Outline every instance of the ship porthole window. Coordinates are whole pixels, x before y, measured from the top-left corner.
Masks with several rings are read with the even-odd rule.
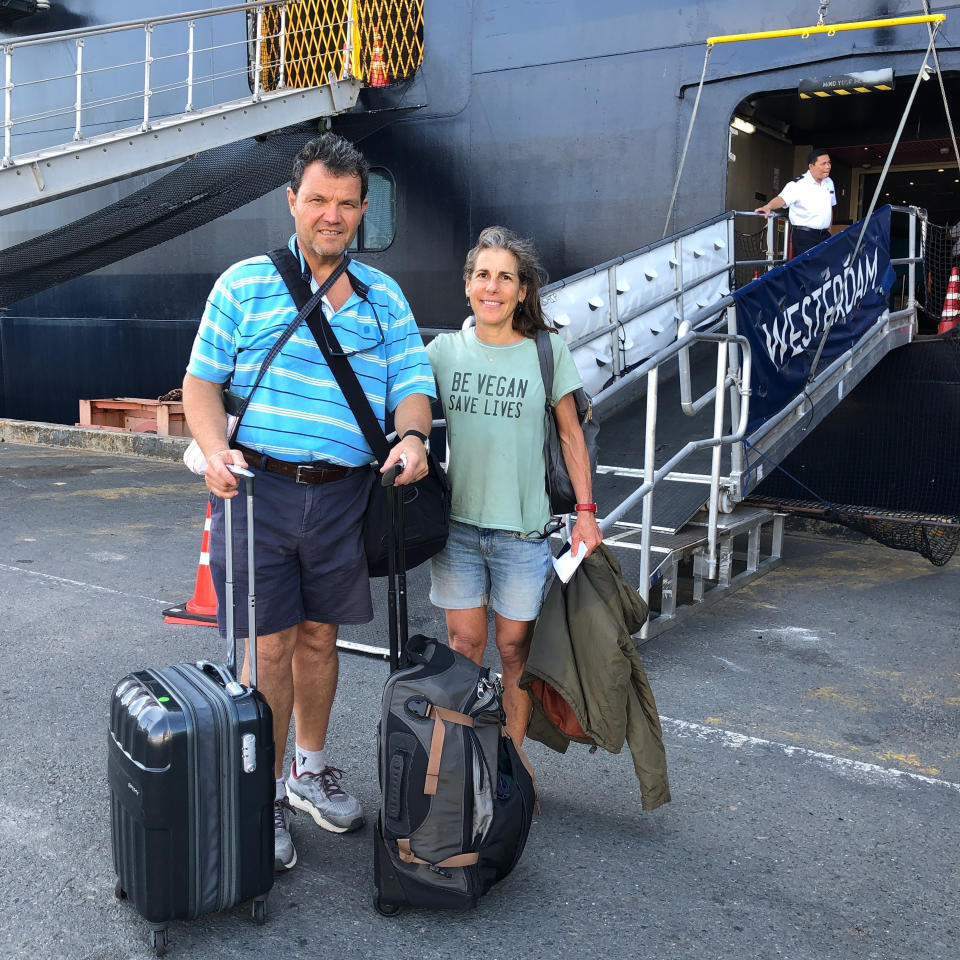
[[[393,241],[396,228],[396,184],[387,168],[375,167],[370,169],[367,196],[369,203],[358,230],[352,249],[362,252],[367,251],[381,251],[387,249]]]

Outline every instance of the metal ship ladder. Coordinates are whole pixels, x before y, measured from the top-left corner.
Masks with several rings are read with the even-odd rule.
[[[386,83],[379,33],[373,61],[361,68],[361,27],[354,13],[354,0],[341,4],[317,2],[311,8],[315,19],[306,23],[303,12],[283,2],[271,4],[237,3],[181,14],[149,17],[90,28],[35,35],[1,42],[3,58],[3,149],[0,158],[0,212],[8,213],[173,163],[220,145],[265,134],[294,124],[335,115],[354,108],[361,87]],[[422,21],[397,34],[420,38],[419,55],[422,59]],[[419,58],[408,57],[410,71],[419,67]],[[66,71],[51,64],[72,63]]]
[[[595,499],[600,502],[605,541],[615,549],[626,577],[651,605],[651,616],[638,638],[650,638],[777,565],[782,557],[784,514],[741,503],[775,462],[782,460],[890,350],[912,339],[916,308],[912,300],[901,311],[885,311],[855,344],[823,370],[793,400],[752,434],[747,433],[751,372],[749,344],[737,332],[736,305],[729,292],[739,273],[782,263],[783,225],[770,221],[766,260],[736,260],[734,218],[753,214],[730,212],[544,289],[545,309],[567,340],[603,425],[600,437],[602,463],[595,478]],[[909,256],[890,262],[907,266],[912,291],[922,216],[915,208],[893,208],[894,213],[909,218]]]

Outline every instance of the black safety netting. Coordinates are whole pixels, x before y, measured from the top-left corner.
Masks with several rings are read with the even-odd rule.
[[[734,270],[734,278],[735,288],[741,288],[760,275],[764,270],[764,265],[751,261],[759,261],[766,258],[766,231],[764,227],[754,230],[741,230],[738,223],[734,233],[735,241],[735,252],[736,264]]]
[[[741,288],[764,273],[782,260],[775,263],[767,262],[771,257],[768,247],[768,222],[765,218],[736,215],[734,222],[734,245],[735,251],[734,288]],[[775,245],[782,251],[784,221],[778,217],[773,224]]]
[[[956,266],[960,276],[960,223],[946,227],[925,223],[923,227],[923,269],[918,271],[915,294],[918,305],[920,331],[932,333],[936,332],[944,311],[951,273]]]
[[[779,464],[775,465],[748,447],[751,463],[762,463],[764,476],[749,502],[844,525],[892,548],[917,552],[935,565],[944,565],[960,548],[960,327],[942,335],[923,337],[888,354],[854,391]]]
[[[11,304],[65,281],[81,276],[186,233],[241,207],[289,181],[293,157],[317,132],[316,123],[281,130],[263,139],[245,139],[201,153],[137,191],[91,215],[24,242],[0,251],[0,306]]]

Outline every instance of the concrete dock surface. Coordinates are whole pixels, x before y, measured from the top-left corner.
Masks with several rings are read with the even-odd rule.
[[[960,954],[958,827],[960,823],[960,562],[937,568],[915,555],[868,544],[788,534],[781,566],[639,648],[662,715],[673,802],[644,814],[630,759],[575,747],[563,756],[529,743],[543,802],[519,867],[469,914],[407,911],[388,919],[373,912],[372,827],[379,796],[374,740],[385,662],[344,654],[327,753],[368,815],[366,828],[349,835],[326,834],[301,815],[291,825],[301,861],[270,892],[266,926],[253,926],[247,906],[170,927],[172,958],[422,958],[426,960],[628,957],[654,960],[955,960]],[[164,624],[160,610],[192,596],[206,500],[204,484],[174,461],[0,441],[0,835],[0,957],[105,960],[150,957],[147,924],[114,894],[106,768],[107,706],[115,681],[133,670],[223,654],[215,629]],[[443,636],[442,619],[428,602],[424,570],[411,574],[412,628]],[[344,632],[349,640],[386,644],[381,617],[373,628]],[[376,581],[373,595],[384,604],[384,581]]]

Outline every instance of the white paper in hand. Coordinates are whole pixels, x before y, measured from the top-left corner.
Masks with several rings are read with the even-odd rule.
[[[585,543],[581,541],[578,547],[576,555],[574,555],[572,549],[567,551],[557,558],[554,558],[553,563],[556,574],[563,583],[567,583],[582,561],[587,551],[587,547]]]

